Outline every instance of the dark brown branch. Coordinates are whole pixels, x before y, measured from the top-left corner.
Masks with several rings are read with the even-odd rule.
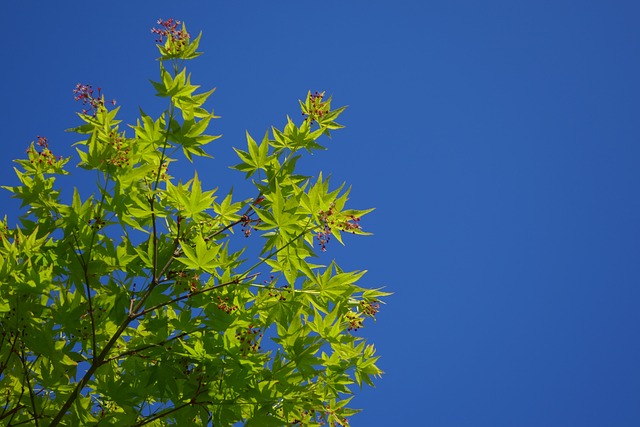
[[[198,331],[197,329],[190,332],[183,332],[175,336],[158,343],[149,344],[133,349],[124,352],[112,357],[105,359],[105,363],[125,357],[125,356],[134,355],[150,348],[159,347],[163,347],[169,343],[184,336],[191,334]]]
[[[21,350],[21,355],[20,360],[23,367],[24,373],[24,380],[27,384],[30,400],[32,407],[32,414],[34,418],[34,425],[37,427],[39,426],[38,417],[37,411],[35,403],[35,399],[33,390],[31,386],[31,382],[29,374],[29,369],[26,363],[26,357],[24,351],[24,347]]]
[[[23,420],[23,421],[16,423],[12,424],[8,424],[12,427],[21,425],[33,422],[35,418],[33,419]]]
[[[26,406],[22,404],[18,404],[18,405],[7,412],[2,414],[0,417],[0,421],[1,420],[9,416],[15,416],[16,413],[25,408],[26,408]]]
[[[19,404],[24,390],[23,388],[20,396],[17,401],[16,407],[7,412],[7,408],[9,407],[10,400],[9,393],[7,396],[7,400],[2,412],[0,416],[0,420],[8,416],[14,416],[16,412],[20,410],[26,406]],[[12,354],[17,354],[15,347],[18,340],[18,334],[16,331],[15,337],[8,352],[7,357],[4,363],[0,368],[0,373],[5,369],[8,364]]]
[[[235,221],[205,237],[203,240],[208,241],[212,239],[219,234],[220,234],[229,229],[234,227],[239,224],[243,222],[243,217],[249,217],[254,213],[253,206],[255,206],[262,197],[264,193],[259,192],[252,202],[241,216],[241,218]]]
[[[56,415],[49,426],[49,427],[53,427],[58,425],[81,391],[91,379],[98,368],[103,365],[108,354],[111,349],[127,327],[136,318],[130,314],[121,324],[108,342],[104,347],[98,356],[94,357],[91,365],[82,378],[76,385],[76,386]]]
[[[25,389],[24,388],[24,384],[21,384],[21,391],[19,396],[18,397],[17,402],[17,406],[22,406],[22,408],[26,408],[26,405],[24,405],[20,404],[21,401],[24,394]],[[11,421],[13,418],[17,413],[16,411],[15,413],[13,413],[9,421],[9,424],[11,424]]]
[[[158,419],[163,418],[184,408],[193,405],[197,405],[206,404],[206,402],[197,402],[198,396],[203,392],[202,387],[202,378],[198,378],[198,385],[193,397],[189,401],[182,404],[182,405],[172,407],[174,408],[169,408],[141,421],[133,426],[136,427],[145,425]]]
[[[15,338],[11,346],[11,347],[8,352],[7,357],[5,361],[1,366],[0,364],[0,374],[2,374],[2,373],[8,364],[11,357],[11,355],[14,351],[15,349],[15,345],[18,339],[18,337],[17,332]]]
[[[170,408],[155,415],[151,417],[145,419],[134,425],[133,427],[143,426],[144,425],[154,421],[165,417],[182,409],[191,405],[193,403],[190,401],[178,406]]]
[[[0,339],[0,348],[4,348],[3,347],[4,342],[7,337],[7,335],[6,333],[3,333],[1,338]],[[1,363],[0,364],[0,374],[2,373],[3,367]],[[2,326],[3,332],[4,332],[4,327],[0,322],[0,326]]]
[[[222,283],[206,288],[195,291],[189,293],[157,305],[146,309],[140,312],[134,316],[135,318],[142,317],[148,313],[163,307],[192,297],[204,293],[209,292],[216,289],[235,284],[239,284],[241,280],[240,278],[237,278],[228,282]],[[246,277],[244,279],[252,278],[257,276],[261,273],[256,273]]]
[[[95,357],[96,353],[96,340],[95,327],[91,294],[91,290],[89,281],[88,264],[89,261],[84,259],[84,256],[78,253],[81,249],[79,240],[77,235],[76,230],[72,230],[72,234],[75,242],[75,248],[72,243],[69,243],[83,271],[84,275],[85,287],[85,291],[87,295],[87,299],[89,307],[89,312],[91,324],[92,332],[92,356]],[[88,253],[88,259],[90,256],[90,250]]]
[[[82,262],[81,265],[83,269],[88,303],[92,337],[92,358],[96,358],[97,351],[96,336],[95,319],[92,301],[89,273],[89,266],[94,245],[99,228],[98,220],[99,218],[101,222],[103,206],[107,195],[107,188],[109,181],[109,175],[107,175],[105,179],[104,189],[101,189],[101,198],[97,210],[97,215],[94,211],[94,218],[96,222],[93,225],[93,231],[90,244],[87,253],[87,259]]]
[[[129,315],[132,320],[138,317],[137,313],[141,310],[151,293],[160,282],[161,277],[165,274],[165,272],[171,265],[176,258],[175,254],[178,250],[179,245],[179,241],[177,236],[174,243],[174,253],[169,259],[158,275],[152,279],[152,281],[138,303],[134,307],[130,307],[130,311]]]
[[[261,265],[286,248],[310,231],[309,224],[311,221],[311,216],[304,229],[296,236],[290,240],[284,245],[280,248],[273,251],[266,257],[262,259],[258,262],[249,268],[243,273],[238,277],[241,279],[246,275],[256,268]]]

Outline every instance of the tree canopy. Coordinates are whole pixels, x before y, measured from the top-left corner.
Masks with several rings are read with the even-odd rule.
[[[206,145],[220,137],[207,133],[216,115],[204,105],[214,90],[202,91],[193,83],[184,63],[199,56],[198,47],[202,34],[192,38],[184,24],[169,18],[153,29],[160,55],[160,74],[152,88],[168,107],[155,118],[141,110],[138,120],[126,129],[118,118],[119,107],[107,99],[101,89],[79,83],[74,90],[76,101],[83,103],[79,126],[69,130],[80,136],[76,145],[80,169],[69,170],[70,158],[58,157],[46,137],[37,137],[15,169],[20,185],[6,187],[25,209],[14,227],[4,218],[0,225],[0,425],[212,425],[217,426],[348,425],[353,386],[373,385],[373,378],[381,374],[373,346],[357,334],[365,319],[374,317],[386,292],[357,285],[365,271],[344,271],[336,262],[317,264],[318,252],[325,251],[331,239],[343,243],[343,234],[365,235],[360,219],[372,210],[348,207],[349,188],[344,184],[333,187],[322,173],[310,177],[299,172],[296,165],[301,155],[325,148],[322,139],[343,127],[337,121],[344,108],[332,108],[331,98],[320,92],[308,93],[300,103],[302,118],[298,124],[288,116],[282,128],[271,127],[258,141],[247,133],[247,148],[235,150],[240,162],[232,166],[255,186],[255,196],[244,200],[204,186],[195,170],[186,183],[169,175],[170,165],[179,158],[207,157]],[[84,199],[77,188],[65,194],[56,179],[62,175],[88,172],[95,176],[94,193]]]

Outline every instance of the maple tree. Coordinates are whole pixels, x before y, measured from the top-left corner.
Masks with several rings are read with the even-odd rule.
[[[304,152],[325,149],[317,140],[343,127],[336,121],[345,108],[334,109],[323,93],[310,93],[299,103],[304,117],[298,125],[289,117],[283,129],[271,128],[259,143],[247,133],[247,149],[235,149],[240,161],[234,167],[255,185],[255,198],[235,200],[232,191],[223,196],[204,188],[196,173],[185,183],[170,176],[168,166],[178,158],[208,157],[204,147],[219,136],[205,134],[216,115],[203,106],[213,91],[199,92],[183,64],[201,54],[197,50],[201,35],[192,39],[183,23],[169,18],[153,30],[160,54],[160,79],[152,84],[158,96],[166,100],[169,107],[156,118],[141,112],[130,136],[119,124],[117,107],[89,85],[76,85],[75,98],[83,103],[80,126],[70,129],[82,138],[76,145],[81,168],[97,173],[94,195],[83,199],[76,188],[66,205],[55,177],[68,174],[69,158],[55,157],[47,139],[39,136],[15,168],[20,185],[7,187],[27,210],[14,228],[5,219],[0,224],[0,425],[213,425],[217,426],[348,425],[353,385],[373,384],[372,379],[381,374],[373,346],[357,335],[365,319],[375,316],[385,291],[358,286],[364,271],[343,271],[334,260],[328,266],[311,263],[332,239],[342,242],[342,233],[363,235],[360,218],[370,211],[347,208],[348,192],[343,185],[332,190],[327,178],[299,175],[295,163]]]

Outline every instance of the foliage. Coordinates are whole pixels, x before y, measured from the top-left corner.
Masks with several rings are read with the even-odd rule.
[[[374,316],[384,292],[356,286],[364,271],[344,271],[334,262],[321,266],[310,262],[332,237],[342,242],[342,233],[363,234],[359,218],[371,210],[347,209],[348,189],[332,189],[321,173],[316,179],[296,173],[296,162],[304,152],[324,149],[317,140],[342,127],[336,121],[344,108],[333,109],[322,93],[309,94],[300,105],[305,119],[298,125],[289,117],[283,129],[271,128],[259,143],[247,133],[247,150],[235,150],[241,161],[233,167],[253,180],[257,196],[247,200],[234,200],[232,192],[218,198],[215,190],[205,189],[196,172],[186,183],[169,176],[168,166],[182,154],[191,161],[194,156],[207,156],[204,147],[219,136],[205,134],[215,115],[203,106],[213,91],[199,92],[183,62],[196,57],[200,35],[193,40],[180,22],[161,19],[158,34],[160,77],[153,85],[159,97],[165,99],[169,107],[155,119],[141,111],[131,137],[119,124],[117,107],[89,85],[77,85],[75,95],[87,107],[78,115],[83,124],[71,130],[83,139],[76,144],[81,168],[97,173],[95,193],[84,200],[76,188],[65,205],[55,178],[68,173],[69,158],[54,157],[46,138],[39,137],[15,169],[21,185],[6,188],[28,209],[14,229],[8,226],[6,216],[0,227],[0,425],[205,425],[230,426],[240,422],[250,426],[313,425],[346,425],[354,411],[346,406],[352,396],[351,384],[372,384],[372,378],[380,374],[372,346],[356,335],[365,318]],[[243,253],[256,261],[243,260]]]

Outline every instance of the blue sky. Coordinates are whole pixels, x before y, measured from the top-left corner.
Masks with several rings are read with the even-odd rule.
[[[118,101],[124,119],[134,120],[139,105],[151,113],[160,108],[147,79],[157,78],[156,52],[150,30],[158,17],[184,19],[192,33],[203,30],[202,57],[190,65],[195,83],[218,88],[210,104],[222,118],[215,125],[224,136],[210,147],[215,160],[198,164],[200,176],[225,189],[241,176],[225,169],[233,160],[231,146],[243,147],[245,129],[260,138],[269,125],[283,126],[285,114],[298,115],[297,101],[309,90],[326,90],[338,105],[350,105],[342,117],[347,129],[336,133],[327,151],[305,162],[306,173],[331,173],[336,185],[345,180],[352,184],[352,206],[378,208],[362,222],[375,236],[348,240],[345,249],[332,244],[329,250],[345,268],[369,270],[365,283],[394,292],[374,325],[362,331],[377,345],[385,375],[374,389],[364,389],[353,402],[365,411],[352,420],[354,426],[418,425],[442,426],[640,426],[640,198],[640,137],[640,28],[637,23],[640,7],[633,1],[554,1],[258,2],[185,1],[181,2],[10,2],[3,6],[5,37],[0,79],[3,83],[1,184],[15,185],[11,160],[20,156],[36,135],[46,135],[56,154],[72,154],[73,136],[62,131],[77,124],[72,89],[77,82],[93,84]],[[6,192],[1,199],[4,212],[15,219],[18,208]]]

